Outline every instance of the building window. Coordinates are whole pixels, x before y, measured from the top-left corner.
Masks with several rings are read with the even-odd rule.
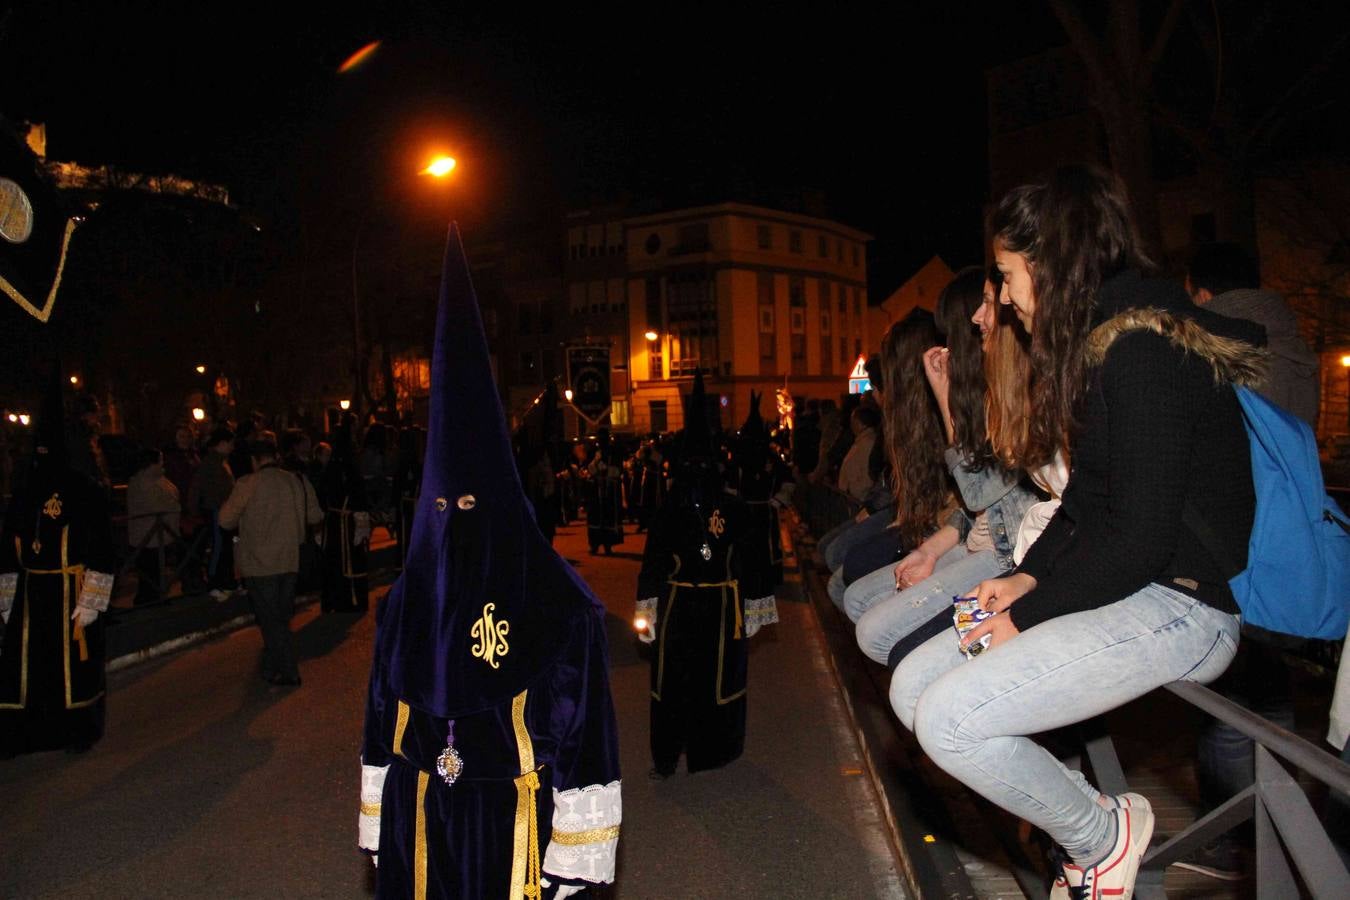
[[[818,236],[818,256],[822,258],[828,258],[829,254],[828,238],[822,235]]]
[[[539,334],[550,334],[553,330],[553,313],[552,304],[546,299],[540,303],[539,330]]]
[[[802,236],[800,231],[789,230],[789,252],[796,254],[800,254],[803,252],[802,247]]]
[[[774,304],[774,277],[772,273],[766,272],[759,272],[757,275],[757,296],[758,302],[761,307],[766,306],[772,307]]]
[[[851,244],[852,254],[852,264],[854,267],[858,267],[860,263],[860,249],[858,244]]]
[[[661,340],[648,342],[649,353],[648,356],[648,378],[652,380],[658,380],[664,377],[664,364]]]
[[[840,335],[839,340],[839,364],[841,368],[848,366],[849,362],[848,347],[848,337]]]
[[[703,222],[679,226],[677,244],[671,251],[672,255],[707,252],[711,249],[708,224]]]
[[[792,333],[797,334],[805,333],[805,320],[804,311],[799,309],[792,309],[790,313],[790,324]]]
[[[835,285],[833,291],[837,300],[837,311],[841,318],[847,314],[846,299],[846,289],[840,285]]]
[[[658,332],[662,330],[662,318],[660,280],[656,278],[647,278],[645,282],[645,294],[646,324],[650,329]]]
[[[844,246],[842,241],[838,239],[835,240],[836,256],[836,261],[842,264],[844,261]]]
[[[856,321],[861,315],[861,298],[860,294],[856,288],[850,290],[852,298],[853,313]]]
[[[630,424],[629,407],[628,400],[612,399],[611,404],[610,421],[612,425],[619,426],[625,426]]]
[[[777,356],[776,333],[761,331],[759,334],[760,374],[776,374],[776,364]]]
[[[822,307],[820,314],[820,331],[822,335],[827,336],[831,333],[831,318],[830,313],[827,307]]]
[[[688,274],[671,276],[668,282],[667,317],[670,336],[670,376],[693,375],[698,368],[714,370],[719,367],[717,348],[717,313],[714,283],[707,273],[697,272]]]
[[[791,374],[806,375],[806,334],[792,334],[790,342],[791,354]]]
[[[668,430],[667,404],[667,400],[650,400],[649,406],[650,430],[654,432],[664,432]]]
[[[768,333],[772,334],[775,330],[775,311],[772,306],[764,305],[759,306],[759,333],[763,334]]]
[[[832,374],[834,368],[831,362],[831,338],[827,335],[822,334],[820,338],[820,372],[818,373],[823,375]]]
[[[793,276],[789,278],[789,305],[792,307],[805,307],[805,292],[804,279],[799,276]]]
[[[772,250],[772,228],[768,225],[759,225],[757,228],[757,245],[760,250]]]
[[[831,289],[829,281],[823,278],[818,280],[818,290],[819,308],[823,311],[828,311],[830,307],[830,295]]]

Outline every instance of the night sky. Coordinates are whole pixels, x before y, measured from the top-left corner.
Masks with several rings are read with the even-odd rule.
[[[889,3],[889,9],[816,6],[806,15],[763,4],[748,12],[683,4],[627,4],[592,10],[576,4],[541,13],[519,4],[470,5],[411,0],[362,7],[310,3],[42,2],[16,5],[0,27],[0,113],[48,123],[49,156],[155,172],[170,171],[226,184],[244,214],[280,228],[325,208],[359,216],[366,205],[456,216],[472,233],[506,234],[522,224],[559,223],[561,211],[628,196],[642,204],[766,198],[803,188],[824,192],[831,216],[878,236],[871,255],[873,293],[891,290],[935,251],[956,266],[981,259],[980,216],[987,193],[985,69],[1064,41],[1043,4],[950,2]],[[461,160],[455,183],[431,191],[411,173],[442,148]],[[357,47],[380,39],[379,51],[354,72],[335,70]]]

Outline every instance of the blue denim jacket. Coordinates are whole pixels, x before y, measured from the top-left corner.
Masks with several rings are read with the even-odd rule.
[[[987,467],[976,472],[969,472],[965,466],[966,456],[954,448],[948,448],[943,456],[960,492],[964,508],[956,511],[947,523],[957,528],[964,542],[974,524],[972,513],[985,512],[996,551],[1004,562],[1011,568],[1013,550],[1019,525],[1028,508],[1041,499],[1033,490],[1023,484],[1020,474],[997,466]]]

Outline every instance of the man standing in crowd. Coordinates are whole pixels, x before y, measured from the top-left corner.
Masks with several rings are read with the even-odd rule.
[[[208,441],[207,453],[193,479],[188,497],[188,510],[205,518],[210,529],[207,581],[211,596],[220,602],[226,599],[235,586],[234,571],[233,536],[219,523],[219,510],[232,491],[235,481],[229,459],[234,450],[235,436],[227,427],[219,427],[213,431]]]
[[[240,528],[239,564],[263,638],[262,677],[274,685],[299,686],[301,681],[289,626],[293,610],[299,563],[299,548],[308,527],[321,523],[323,514],[314,491],[306,479],[281,468],[275,437],[269,432],[259,432],[249,449],[253,473],[240,478],[219,512],[221,528]]]
[[[1200,247],[1193,256],[1187,273],[1186,288],[1196,304],[1227,317],[1245,319],[1262,325],[1266,331],[1271,360],[1270,374],[1258,391],[1272,402],[1297,416],[1315,430],[1319,406],[1319,361],[1299,332],[1297,319],[1282,296],[1271,291],[1261,289],[1258,263],[1254,257],[1239,245],[1231,243],[1216,243]]]

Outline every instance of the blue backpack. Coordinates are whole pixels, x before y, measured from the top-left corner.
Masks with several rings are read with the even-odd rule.
[[[1315,440],[1309,425],[1246,387],[1236,387],[1250,444],[1251,465],[1256,499],[1255,517],[1249,543],[1247,567],[1228,581],[1247,625],[1301,637],[1337,640],[1345,637],[1350,619],[1350,521],[1325,491]],[[1185,521],[1227,570],[1236,570],[1192,505],[1186,504]]]

